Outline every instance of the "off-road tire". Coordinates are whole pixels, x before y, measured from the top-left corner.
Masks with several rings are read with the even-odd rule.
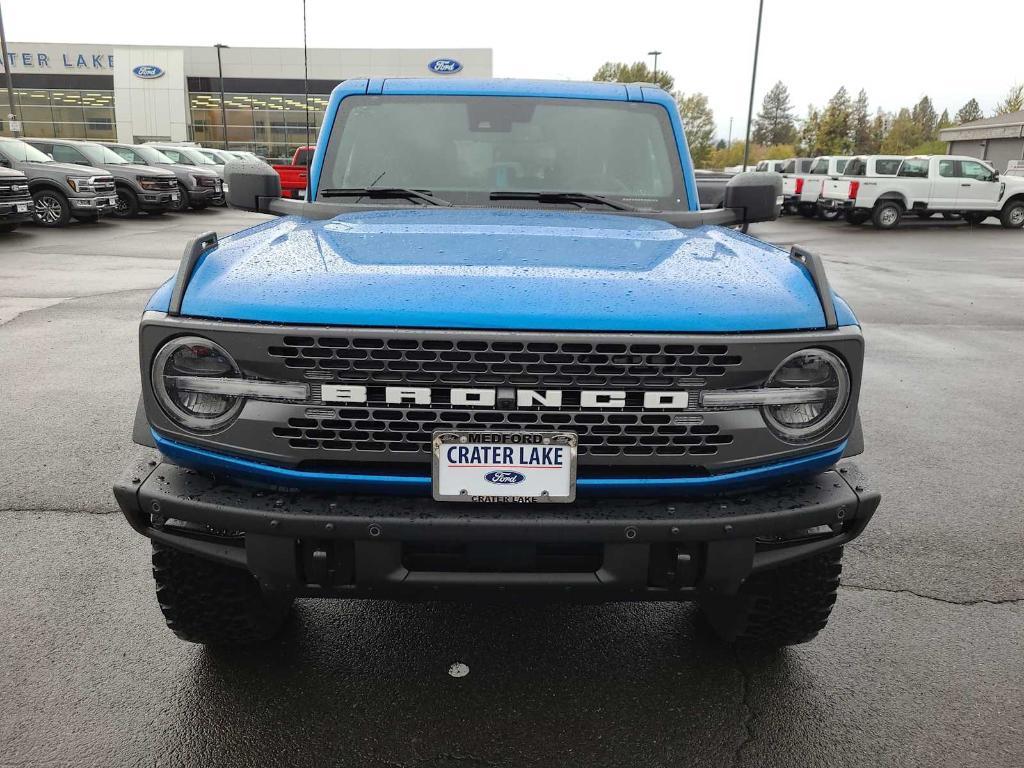
[[[884,200],[876,204],[872,212],[871,219],[874,227],[880,229],[895,229],[899,224],[904,212],[902,204],[897,201],[891,200]]]
[[[1024,200],[1015,200],[1005,205],[1000,215],[1000,221],[1003,227],[1008,228],[1019,228],[1024,227]]]
[[[272,640],[283,627],[293,602],[290,596],[267,593],[248,571],[185,553],[154,541],[152,545],[152,564],[158,602],[168,627],[182,640],[218,647],[256,645]]]
[[[723,639],[752,648],[768,650],[810,641],[825,627],[837,596],[841,572],[842,546],[819,555],[751,576],[740,588],[735,610],[742,614],[731,617],[739,631],[728,634],[718,630]]]

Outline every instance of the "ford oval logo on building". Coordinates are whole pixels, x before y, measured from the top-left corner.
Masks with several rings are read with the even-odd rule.
[[[521,483],[526,479],[524,475],[518,472],[506,470],[497,470],[485,474],[485,480],[490,483],[497,485],[508,485]]]
[[[141,65],[134,68],[132,71],[135,76],[142,79],[154,79],[163,76],[164,70],[158,66],[152,65]]]
[[[429,62],[428,69],[437,74],[453,74],[462,70],[463,66],[461,63],[453,59],[443,58],[439,58]]]

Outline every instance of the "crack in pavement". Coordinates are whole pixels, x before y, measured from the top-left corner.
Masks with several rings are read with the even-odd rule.
[[[924,594],[908,589],[893,589],[856,584],[842,583],[839,588],[860,591],[882,592],[892,594],[901,594],[913,596],[923,599],[950,605],[969,606],[981,604],[996,605],[1016,604],[1024,602],[1024,598],[1010,598],[997,600],[983,599],[955,600]]]
[[[734,648],[734,659],[740,675],[740,705],[744,712],[741,724],[744,731],[744,736],[734,750],[732,764],[737,766],[742,765],[742,753],[753,741],[755,736],[753,725],[756,715],[750,699],[751,687],[751,680],[750,675],[743,662],[738,650]]]
[[[153,288],[145,287],[93,293],[89,293],[68,297],[53,297],[57,300],[52,303],[22,311],[11,317],[0,322],[0,326],[7,325],[20,317],[38,312],[42,312],[81,300],[105,297],[111,297],[123,294],[147,292],[153,293],[159,286]],[[35,297],[1,297],[0,302],[5,298],[11,299],[28,298],[37,298]]]
[[[7,513],[17,514],[20,513],[46,513],[69,514],[84,514],[100,516],[114,514],[120,511],[115,508],[72,508],[52,507],[51,506],[38,508],[14,507],[0,507],[0,514]]]

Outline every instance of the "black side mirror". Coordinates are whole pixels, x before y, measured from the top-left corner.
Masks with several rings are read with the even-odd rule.
[[[0,166],[4,167],[11,168],[12,166],[11,162],[6,156],[0,155]]]
[[[737,174],[730,179],[725,189],[724,207],[730,209],[740,209],[740,221],[747,223],[776,220],[781,210],[782,178],[778,172],[769,171],[765,172],[747,172]]]
[[[248,159],[234,159],[224,165],[224,182],[227,189],[227,205],[242,210],[258,212],[266,212],[268,199],[276,199],[281,197],[281,178],[274,169],[265,163]]]

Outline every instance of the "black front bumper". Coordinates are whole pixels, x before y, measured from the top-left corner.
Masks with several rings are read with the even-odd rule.
[[[7,200],[0,202],[0,222],[5,224],[27,222],[31,221],[33,217],[34,203],[30,196],[23,199]],[[27,210],[18,212],[18,206],[27,207]]]
[[[172,547],[252,571],[266,587],[315,596],[429,598],[490,593],[555,595],[584,600],[686,600],[708,593],[731,594],[752,573],[808,557],[850,541],[862,532],[881,500],[851,461],[814,477],[740,495],[681,500],[612,498],[579,500],[570,505],[473,505],[437,502],[423,497],[343,495],[261,489],[224,482],[161,460],[160,453],[142,451],[113,489],[127,521],[140,533]]]

